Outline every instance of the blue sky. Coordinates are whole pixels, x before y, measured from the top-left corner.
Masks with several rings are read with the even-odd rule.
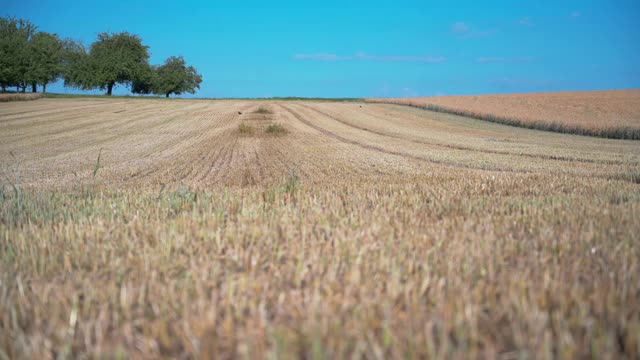
[[[197,97],[260,97],[283,96],[354,97],[384,97],[526,92],[539,91],[640,88],[640,2],[636,0],[624,1],[392,1],[381,2],[371,1],[157,1],[2,0],[0,15],[10,15],[29,19],[42,30],[81,40],[87,45],[94,41],[97,33],[127,31],[139,35],[150,48],[152,64],[159,64],[170,55],[181,55],[203,75],[204,81]],[[55,92],[78,92],[56,84],[49,89]],[[125,87],[114,90],[118,94],[129,93]]]

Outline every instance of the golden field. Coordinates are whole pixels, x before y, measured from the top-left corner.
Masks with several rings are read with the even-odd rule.
[[[619,139],[640,139],[640,90],[615,90],[609,91],[557,92],[547,93],[485,95],[475,96],[443,96],[419,98],[381,99],[367,99],[371,102],[393,103],[425,108],[435,111],[452,113],[504,124],[542,130]]]
[[[0,104],[0,358],[437,358],[639,358],[640,346],[640,142],[597,138],[519,128],[399,105],[302,101],[229,101],[78,98]]]

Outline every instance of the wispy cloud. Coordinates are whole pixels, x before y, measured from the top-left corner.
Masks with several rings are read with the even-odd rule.
[[[575,19],[576,18],[582,17],[580,16],[582,15],[580,11],[573,11],[570,15],[570,17]]]
[[[520,63],[529,62],[533,60],[529,57],[515,57],[511,58],[501,57],[481,57],[476,59],[476,62],[481,63]]]
[[[534,23],[530,17],[522,17],[518,22],[518,24],[522,26],[529,27],[534,26]]]
[[[390,55],[371,55],[360,52],[354,55],[344,56],[331,53],[299,54],[294,54],[294,59],[299,60],[307,60],[331,62],[342,61],[367,61],[390,62],[404,62],[427,63],[440,63],[446,61],[446,58],[439,56],[432,56],[428,55],[418,56]]]
[[[299,60],[306,60],[327,61],[332,61],[347,60],[350,58],[346,57],[341,57],[335,54],[325,53],[318,53],[314,54],[298,54],[294,55],[294,59]]]
[[[459,39],[467,39],[487,37],[493,35],[497,30],[483,30],[473,29],[471,25],[467,23],[463,22],[457,22],[452,25],[451,32]]]
[[[468,32],[470,29],[469,25],[463,22],[457,22],[453,24],[452,28],[452,32],[456,34],[460,34]]]

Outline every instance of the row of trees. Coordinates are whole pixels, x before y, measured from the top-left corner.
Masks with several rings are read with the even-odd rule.
[[[15,86],[24,92],[27,86],[31,85],[33,90],[40,84],[45,89],[47,84],[58,79],[64,67],[63,50],[66,44],[55,35],[43,32],[36,32],[36,27],[28,21],[12,18],[0,18],[0,85],[4,93],[9,86]]]
[[[28,21],[11,17],[0,18],[0,85],[4,93],[10,87],[16,87],[17,91],[25,92],[29,85],[34,93],[39,85],[45,93],[47,85],[62,78],[65,86],[86,90],[97,89],[106,90],[106,95],[111,95],[115,84],[127,85],[133,93],[163,95],[168,97],[172,94],[195,93],[203,79],[193,66],[188,66],[182,56],[168,58],[164,64],[155,66],[149,64],[149,49],[138,36],[126,32],[118,33],[99,33],[96,41],[87,49],[80,43],[70,39],[60,39],[57,35],[44,32],[38,32],[36,27]]]

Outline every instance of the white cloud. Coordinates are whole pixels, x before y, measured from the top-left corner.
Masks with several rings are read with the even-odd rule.
[[[390,62],[405,62],[428,63],[440,63],[446,61],[446,58],[439,56],[432,56],[428,55],[418,56],[390,55],[370,55],[360,52],[354,55],[346,56],[341,56],[336,54],[328,53],[304,54],[298,54],[294,55],[294,59],[299,60],[310,60],[330,62],[341,61],[367,61]]]

